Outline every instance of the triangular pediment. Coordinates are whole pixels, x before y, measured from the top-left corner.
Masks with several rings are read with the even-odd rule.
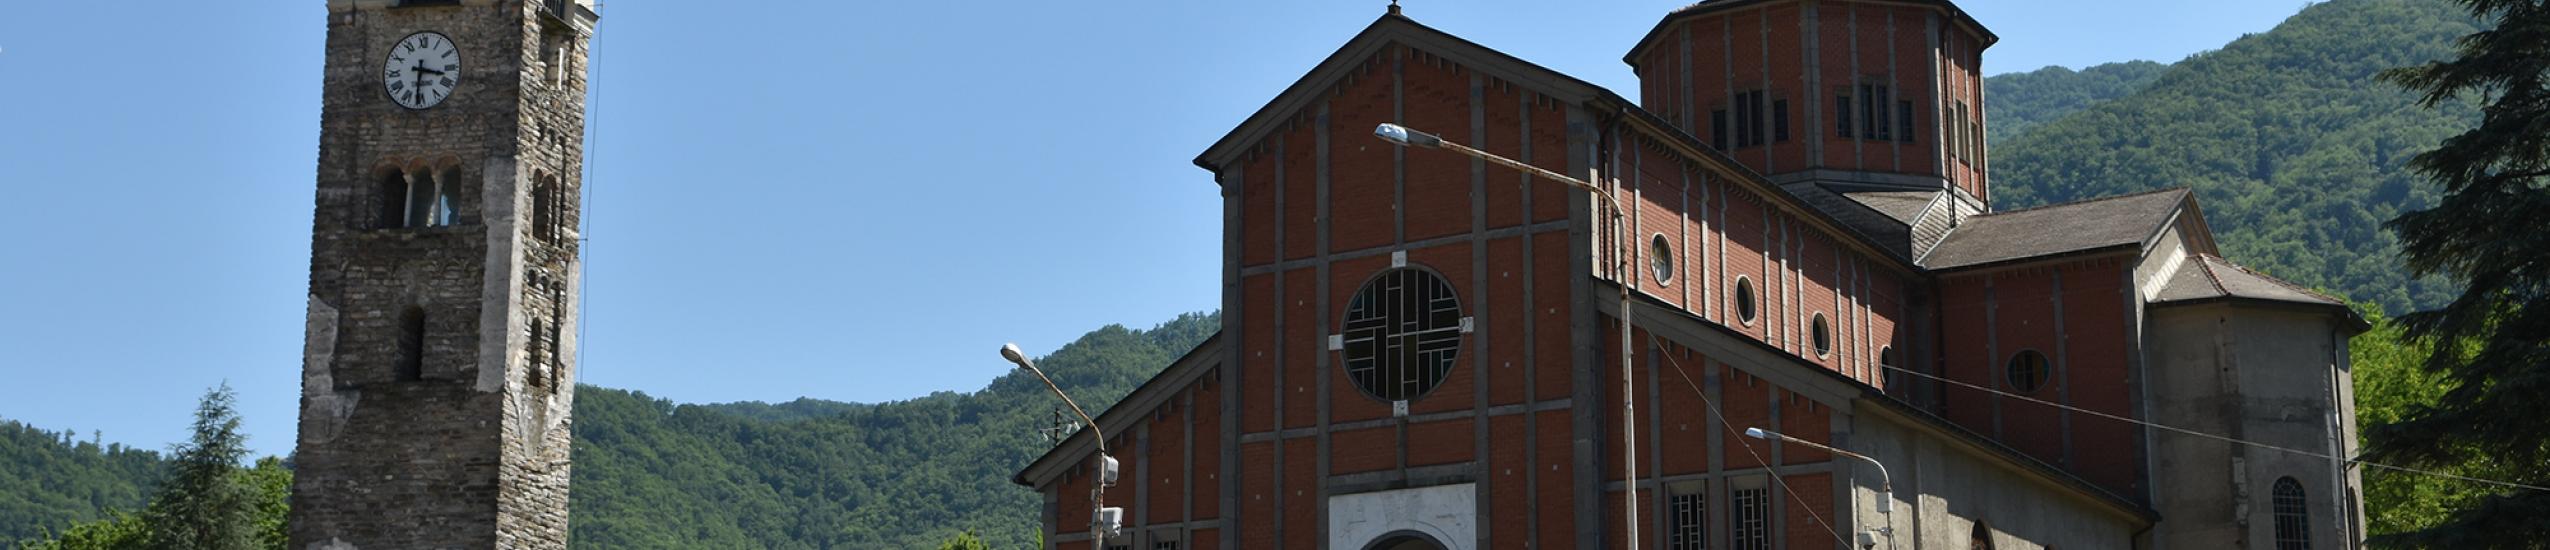
[[[1257,144],[1322,101],[1369,64],[1397,46],[1417,50],[1573,106],[1605,98],[1620,104],[1632,104],[1606,89],[1436,29],[1399,14],[1386,14],[1372,23],[1203,152],[1193,161],[1197,166],[1218,173],[1246,154]]]

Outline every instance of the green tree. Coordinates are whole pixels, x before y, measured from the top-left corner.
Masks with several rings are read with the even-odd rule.
[[[938,550],[990,550],[990,545],[972,531],[968,530],[959,533],[938,545]]]
[[[36,540],[21,543],[20,547],[26,550],[145,550],[149,548],[150,530],[141,516],[128,514],[118,511],[110,511],[107,518],[75,525],[57,537],[40,537]]]
[[[245,436],[240,430],[241,421],[234,408],[235,392],[225,383],[206,393],[200,402],[194,418],[192,439],[172,452],[174,475],[158,492],[144,514],[144,522],[150,527],[152,547],[188,550],[243,550],[257,547],[256,502],[252,488],[238,477],[239,461],[246,455]]]
[[[2440,399],[2410,407],[2401,419],[2367,428],[2371,459],[2435,468],[2475,468],[2532,486],[2550,486],[2550,398],[2550,289],[2550,236],[2540,226],[2550,215],[2550,101],[2550,4],[2540,0],[2455,0],[2488,27],[2459,39],[2455,57],[2384,72],[2383,78],[2421,94],[2421,104],[2430,107],[2475,96],[2485,103],[2480,124],[2411,159],[2409,167],[2443,189],[2438,205],[2396,216],[2386,226],[2399,236],[2408,268],[2418,275],[2442,275],[2467,286],[2445,306],[2401,317],[2404,340],[2429,347],[2423,368],[2444,377],[2447,387]],[[2441,521],[2417,530],[2378,537],[2374,542],[2387,546],[2441,548],[2538,548],[2550,539],[2550,491],[2504,489],[2453,505]]]
[[[288,547],[288,531],[286,522],[289,516],[289,499],[293,475],[280,458],[270,456],[259,459],[253,468],[242,469],[236,472],[236,482],[250,490],[253,515],[252,526],[257,548],[281,550]]]

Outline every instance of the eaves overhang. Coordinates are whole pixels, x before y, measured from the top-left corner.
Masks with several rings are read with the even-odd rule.
[[[1194,165],[1217,174],[1294,117],[1290,116],[1316,104],[1328,90],[1364,61],[1393,44],[1401,44],[1428,52],[1493,77],[1521,85],[1570,105],[1582,105],[1599,97],[1613,95],[1598,86],[1437,29],[1431,28],[1401,14],[1384,14],[1196,157]]]
[[[1846,415],[1876,410],[1906,424],[1965,447],[2004,466],[2028,474],[2030,479],[2094,503],[2111,512],[2148,524],[2158,521],[2158,512],[2036,458],[1896,399],[1881,389],[1810,362],[1787,351],[1641,293],[1634,323],[1652,334],[1718,360]],[[1620,286],[1608,280],[1598,280],[1596,301],[1600,312],[1617,320]]]
[[[2269,299],[2237,296],[2217,296],[2205,298],[2151,302],[2150,306],[2154,308],[2170,308],[2198,306],[2212,304],[2225,304],[2234,306],[2318,313],[2329,315],[2340,321],[2340,326],[2349,329],[2351,334],[2358,334],[2372,330],[2372,324],[2352,308],[2345,305],[2302,303]]]
[[[1673,24],[1688,18],[1720,13],[1744,8],[1797,0],[1705,0],[1668,13],[1623,56],[1623,61],[1634,68],[1640,66],[1636,58],[1662,37]],[[1864,3],[1879,4],[1914,5],[1932,8],[1947,14],[1957,23],[1970,29],[1983,39],[1983,49],[1997,44],[1998,36],[1961,8],[1946,0],[1868,0]]]

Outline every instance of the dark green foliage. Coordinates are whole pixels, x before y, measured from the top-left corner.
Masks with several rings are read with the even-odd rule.
[[[106,518],[75,525],[57,537],[42,537],[22,543],[24,550],[147,550],[149,546],[151,528],[146,524],[141,516],[129,514],[121,511],[109,511]]]
[[[2378,426],[2398,421],[2417,408],[2438,401],[2449,387],[2444,375],[2421,368],[2432,347],[2403,340],[2401,326],[2364,306],[2358,305],[2375,327],[2353,339],[2350,352],[2359,426]],[[2438,524],[2453,510],[2495,491],[2489,486],[2425,475],[2378,468],[2366,468],[2363,473],[2368,534],[2378,536],[2421,530]],[[2503,474],[2478,461],[2435,467],[2459,475],[2496,478]]]
[[[239,431],[241,421],[234,409],[235,394],[226,383],[210,391],[202,398],[194,418],[192,439],[171,453],[172,477],[157,491],[142,517],[150,528],[151,547],[178,550],[244,550],[257,547],[255,488],[242,482],[236,475],[240,461],[247,453],[244,434]]]
[[[2440,204],[2400,215],[2388,224],[2400,237],[2409,268],[2419,275],[2440,275],[2467,286],[2446,305],[2401,317],[2405,340],[2428,347],[2423,369],[2446,380],[2441,398],[2412,407],[2394,421],[2368,427],[2369,457],[2427,467],[2475,468],[2507,481],[2550,487],[2550,399],[2550,308],[2550,193],[2550,99],[2550,5],[2540,0],[2457,0],[2472,15],[2494,25],[2459,39],[2454,58],[2394,70],[2383,77],[2421,95],[2421,105],[2441,108],[2476,99],[2486,104],[2480,124],[2413,158],[2409,166],[2443,191]],[[2500,489],[2450,506],[2442,522],[2376,540],[2386,546],[2434,548],[2537,548],[2550,538],[2550,490]]]
[[[638,392],[580,387],[575,414],[576,450],[571,518],[576,546],[602,548],[931,548],[952,540],[960,527],[980,528],[978,542],[1008,549],[1032,544],[1039,528],[1040,496],[1008,479],[1046,449],[1036,434],[1059,404],[1033,376],[1011,371],[976,393],[943,392],[912,400],[868,405],[802,400],[781,404],[679,405]],[[1090,333],[1037,362],[1067,391],[1095,411],[1113,403],[1217,330],[1217,315],[1187,315],[1144,332],[1113,325]],[[1000,364],[991,341],[981,351],[981,361]]]
[[[239,419],[232,406],[235,395],[225,384],[207,392],[195,415],[191,440],[174,451],[169,459],[114,447],[101,456],[93,443],[74,451],[74,456],[91,459],[102,456],[121,459],[133,466],[132,479],[164,481],[150,496],[141,514],[125,512],[140,503],[99,507],[102,517],[59,528],[50,524],[33,525],[31,533],[0,539],[31,550],[282,549],[287,545],[285,526],[292,475],[279,458],[265,457],[252,468],[241,468],[237,461],[247,453]],[[0,517],[12,524],[41,520],[44,516],[20,516],[11,511]],[[54,496],[39,488],[13,496],[41,497]],[[43,460],[32,460],[34,466],[44,466]],[[30,462],[10,462],[13,467]]]
[[[2138,91],[2038,125],[1992,149],[1993,207],[2005,210],[2182,185],[2193,187],[2227,257],[2305,285],[2332,289],[2395,313],[2441,304],[2456,287],[2440,279],[2412,277],[2400,264],[2398,242],[2379,228],[2382,220],[2434,204],[2439,195],[2404,168],[2413,154],[2476,124],[2479,113],[2470,101],[2445,101],[2430,110],[2419,106],[2415,95],[2374,81],[2379,71],[2447,57],[2454,37],[2475,31],[2474,21],[2444,0],[2334,0],[2308,7],[2269,32],[2247,36],[2176,64]],[[1993,120],[2043,118],[1998,102],[2033,93],[1992,88]]]
[[[1987,139],[1996,142],[2010,136],[2019,136],[2035,126],[2090,107],[2095,104],[2119,98],[2141,90],[2160,76],[2170,66],[2151,61],[2139,60],[2099,65],[2076,71],[2057,65],[2023,73],[2009,73],[1991,77],[1986,80]]]
[[[990,550],[992,547],[971,530],[958,534],[939,544],[937,550]]]
[[[67,529],[75,523],[109,517],[112,511],[137,509],[145,503],[150,490],[164,478],[162,460],[157,452],[80,439],[75,434],[50,432],[13,421],[0,421],[0,544]]]

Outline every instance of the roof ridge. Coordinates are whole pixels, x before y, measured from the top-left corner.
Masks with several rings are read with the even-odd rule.
[[[2345,300],[2310,289],[2272,275],[2248,267],[2214,254],[2201,254],[2205,256],[2217,260],[2232,268],[2265,280],[2282,287],[2317,298],[2340,304],[2348,304]]]
[[[2222,296],[2231,296],[2235,295],[2223,286],[2220,276],[2214,273],[2211,260],[2221,260],[2224,264],[2229,264],[2228,260],[2223,259],[2218,256],[2207,253],[2195,253],[2197,266],[2207,281],[2216,293]]]
[[[2030,212],[2040,210],[2097,203],[2130,198],[2134,198],[2171,192],[2184,191],[2192,192],[2192,188],[2182,185],[2132,193],[2108,196],[2057,204],[2042,205],[2023,209],[1993,212],[1977,215],[1972,217],[1988,217]]]

